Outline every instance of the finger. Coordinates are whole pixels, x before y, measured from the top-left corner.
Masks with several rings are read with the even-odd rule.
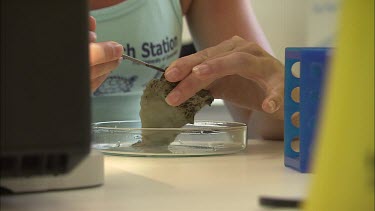
[[[284,111],[283,89],[283,87],[277,87],[268,93],[266,98],[262,103],[262,110],[266,112],[267,113],[272,114],[279,119],[283,119],[284,114],[283,109]]]
[[[213,82],[210,80],[201,80],[195,77],[195,76],[191,74],[182,81],[170,92],[166,98],[167,105],[168,104],[172,106],[178,106],[193,96],[199,91],[203,89]]]
[[[190,74],[193,67],[205,61],[213,58],[221,54],[230,52],[235,49],[237,45],[237,41],[230,39],[232,40],[227,40],[221,43],[216,46],[205,49],[196,53],[179,59],[175,61],[170,65],[166,71],[165,76],[166,79],[171,82],[175,82],[180,81]]]
[[[120,60],[117,60],[106,63],[96,65],[91,67],[90,70],[90,79],[94,79],[106,74],[108,74],[113,70],[118,67],[121,62]]]
[[[94,92],[105,80],[108,76],[110,74],[106,74],[101,76],[97,78],[96,78],[93,80],[91,80],[91,91]]]
[[[96,21],[94,17],[93,16],[89,16],[89,31],[94,31],[95,33],[96,27]]]
[[[275,73],[270,79],[268,82],[268,89],[266,93],[266,98],[263,100],[262,105],[262,110],[270,114],[273,114],[276,118],[281,119],[285,118],[284,117],[284,85],[283,80],[284,82],[284,76],[283,72],[279,74],[278,75],[276,71]]]
[[[97,38],[96,33],[92,31],[89,31],[89,42],[95,42]]]
[[[98,64],[107,63],[107,62],[117,60],[122,56],[123,52],[123,46],[115,42],[109,41],[110,42],[90,43],[90,65],[93,66]]]
[[[177,106],[184,102],[194,95],[198,91],[206,87],[210,84],[217,79],[230,75],[245,75],[239,72],[244,72],[253,64],[257,62],[250,54],[244,53],[237,53],[229,53],[224,56],[207,61],[193,68],[193,73],[189,75],[177,85],[177,87],[169,93],[169,94],[166,98],[167,103],[172,106]],[[246,58],[249,56],[251,58]]]
[[[166,71],[165,77],[168,81],[173,82],[181,81],[190,74],[192,68],[197,65],[206,61],[227,55],[235,51],[240,52],[251,54],[257,57],[271,57],[271,55],[269,54],[257,44],[252,42],[249,42],[238,36],[235,36],[230,39],[223,42],[217,45],[198,52],[189,56],[184,57],[179,59],[172,63]]]
[[[257,57],[251,54],[242,52],[232,52],[230,54],[207,61],[197,66],[192,69],[192,73],[198,78],[202,80],[214,79],[223,77],[229,75],[238,75],[247,79],[257,81],[260,85],[266,89],[265,85],[272,75],[274,75],[275,69],[276,68],[280,69],[282,66],[277,67],[278,64],[273,61],[273,59],[267,58]]]

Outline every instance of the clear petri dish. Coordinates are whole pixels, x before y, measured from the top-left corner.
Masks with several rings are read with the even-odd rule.
[[[112,121],[110,122],[100,122],[92,124],[92,147],[101,151],[106,154],[130,156],[159,156],[163,157],[168,156],[198,156],[219,155],[236,153],[246,148],[246,137],[247,125],[235,122],[213,121],[197,121],[193,124],[188,124],[181,128],[141,128],[141,121]],[[173,140],[168,144],[150,144],[144,140],[147,136],[147,140],[152,142],[153,137],[159,141],[165,137],[170,138],[172,133]]]

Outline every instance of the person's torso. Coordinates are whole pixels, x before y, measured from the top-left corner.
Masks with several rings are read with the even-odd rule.
[[[181,47],[182,21],[182,13],[179,0],[128,0],[123,3],[97,10],[91,11],[91,15],[96,19],[97,23],[96,34],[97,32],[97,42],[104,41],[115,41],[123,45],[126,49],[125,53],[128,55],[162,68],[166,68],[172,61],[177,59],[179,55]],[[154,78],[159,77],[161,73],[143,66],[124,60],[117,69],[113,71],[110,75],[94,93],[94,96],[113,95],[122,95],[132,93],[141,93],[147,82]]]

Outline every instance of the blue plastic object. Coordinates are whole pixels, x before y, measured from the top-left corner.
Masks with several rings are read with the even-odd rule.
[[[331,48],[286,48],[285,55],[285,85],[284,128],[284,162],[285,166],[290,167],[303,173],[309,172],[310,159],[312,152],[312,143],[314,142],[319,113],[319,107],[322,95],[322,87],[328,64]],[[292,90],[298,87],[300,88],[299,102],[292,99]],[[291,117],[297,112],[299,112],[299,127],[292,124]],[[292,74],[292,66],[300,62],[299,79],[297,74]],[[291,145],[293,140],[299,140],[299,152],[292,149]]]

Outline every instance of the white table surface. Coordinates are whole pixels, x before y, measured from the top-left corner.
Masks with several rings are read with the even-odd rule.
[[[304,197],[310,176],[309,174],[302,174],[283,166],[283,143],[279,141],[265,141],[249,140],[248,148],[244,151],[234,155],[203,157],[165,158],[105,156],[105,185],[98,187],[86,189],[6,196],[1,196],[1,210],[36,210],[40,211],[49,210],[55,211],[66,210],[164,210],[247,210],[269,210],[259,206],[257,198],[261,195],[280,196],[298,198]]]

